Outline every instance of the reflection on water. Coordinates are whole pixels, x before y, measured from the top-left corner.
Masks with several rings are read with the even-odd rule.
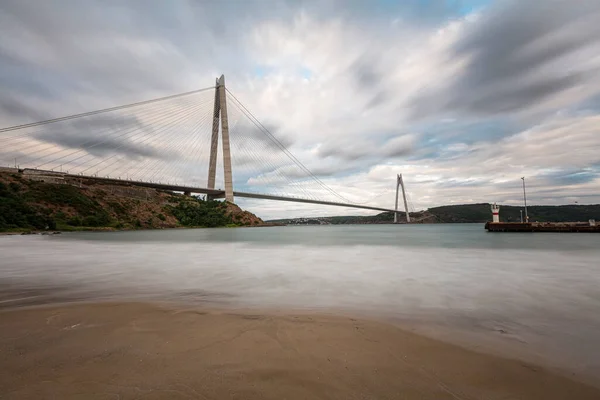
[[[138,297],[231,305],[323,309],[339,309],[380,314],[399,319],[434,323],[465,330],[490,330],[521,343],[568,357],[571,362],[600,375],[600,360],[590,349],[600,349],[600,234],[487,234],[481,225],[417,225],[411,226],[369,225],[365,226],[319,226],[234,229],[146,231],[106,233],[77,233],[52,236],[22,236],[0,237],[0,307],[44,300]]]

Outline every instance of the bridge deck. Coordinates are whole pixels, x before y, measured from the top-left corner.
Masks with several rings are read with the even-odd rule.
[[[324,201],[315,200],[291,197],[270,195],[260,194],[251,193],[239,192],[234,191],[234,196],[237,197],[251,198],[272,200],[303,203],[325,205],[345,207],[363,209],[386,212],[394,212],[394,210],[385,208],[371,206],[348,203],[343,203]]]
[[[100,182],[112,184],[131,185],[156,189],[193,193],[206,194],[214,198],[225,198],[225,191],[218,189],[211,189],[199,187],[158,183],[136,181],[111,178],[63,174],[66,177],[76,179],[94,180]],[[394,212],[395,210],[386,208],[348,203],[332,202],[292,197],[234,191],[234,196],[237,197],[269,200],[302,203],[343,207],[372,210],[386,212]]]

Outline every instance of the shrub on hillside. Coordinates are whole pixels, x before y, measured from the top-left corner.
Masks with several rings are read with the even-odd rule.
[[[176,206],[170,206],[170,211],[183,226],[192,226],[215,227],[226,226],[233,223],[232,219],[226,215],[225,207],[223,203],[218,201],[212,200],[205,201],[198,198],[182,199]]]
[[[55,223],[49,216],[45,215],[34,208],[27,204],[20,192],[20,185],[12,183],[8,185],[0,181],[0,229],[13,229],[17,228],[38,229],[55,229]]]

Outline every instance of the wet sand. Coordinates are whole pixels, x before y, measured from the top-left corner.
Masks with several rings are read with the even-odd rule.
[[[554,399],[600,399],[600,389],[555,374],[542,368],[517,361],[478,353],[411,333],[382,322],[321,314],[287,314],[276,312],[239,311],[196,308],[187,309],[143,303],[74,304],[0,311],[0,398],[7,399],[190,399]]]

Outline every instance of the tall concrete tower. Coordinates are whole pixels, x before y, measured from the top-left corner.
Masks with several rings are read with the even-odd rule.
[[[210,190],[215,188],[215,184],[217,161],[218,146],[219,138],[220,114],[219,87],[219,79],[217,77],[215,87],[215,94],[213,114],[212,134],[211,139],[211,147],[209,163],[208,181],[207,186]]]
[[[219,120],[220,120],[222,140],[223,158],[225,193],[226,200],[233,203],[234,201],[232,179],[232,172],[229,135],[226,96],[225,79],[223,74],[216,81],[214,106],[210,157],[209,162],[208,183],[207,185],[209,189],[214,189],[215,183],[217,158],[219,135]]]
[[[397,180],[396,197],[395,204],[394,223],[397,223],[398,200],[399,195],[399,191],[400,185],[402,188],[402,193],[404,202],[406,217],[406,222],[410,224],[410,217],[408,208],[406,195],[405,188],[402,176],[402,174],[398,174],[400,175],[397,175]]]

